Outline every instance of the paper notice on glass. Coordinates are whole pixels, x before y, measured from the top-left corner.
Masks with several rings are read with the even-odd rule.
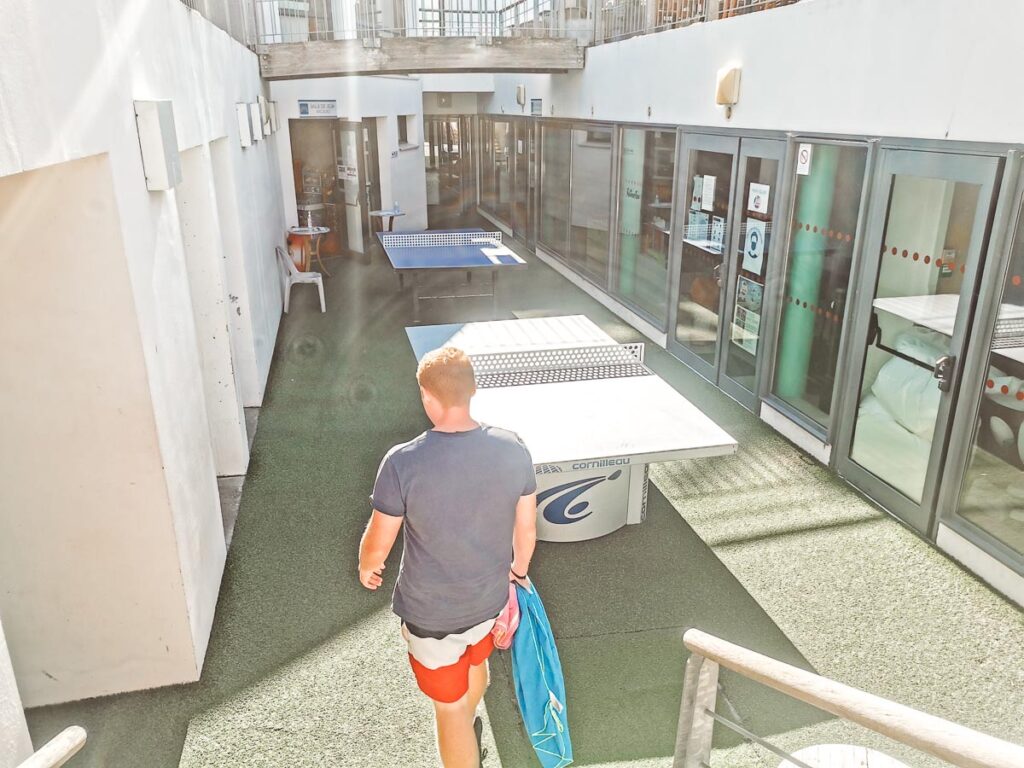
[[[714,204],[716,180],[716,176],[704,175],[703,177],[701,197],[701,209],[707,211],[714,211]]]
[[[750,184],[748,200],[748,210],[755,213],[766,214],[768,210],[768,203],[770,192],[770,186],[765,184],[755,183]]]
[[[742,269],[758,275],[762,274],[764,263],[764,252],[766,233],[765,222],[751,219],[747,219],[745,225]]]
[[[803,143],[798,146],[797,165],[797,175],[807,175],[810,173],[813,150],[813,146],[809,143]]]
[[[757,350],[759,336],[760,314],[749,310],[737,304],[734,310],[734,315],[731,332],[731,341],[735,344],[754,356]]]

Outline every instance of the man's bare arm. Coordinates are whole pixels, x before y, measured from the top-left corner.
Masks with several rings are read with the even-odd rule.
[[[385,567],[385,561],[390,553],[403,523],[405,517],[384,514],[375,508],[360,543],[359,558],[359,578],[362,585],[368,589],[375,590],[383,583],[381,573]]]
[[[511,566],[512,578],[518,579],[515,574],[523,576],[527,575],[536,544],[536,494],[521,496],[516,506],[515,523],[513,535],[513,561]]]

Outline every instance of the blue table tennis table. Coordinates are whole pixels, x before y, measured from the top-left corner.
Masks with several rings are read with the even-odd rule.
[[[404,289],[405,275],[410,275],[413,283],[413,313],[415,322],[419,322],[421,300],[428,300],[479,297],[492,297],[492,313],[497,314],[497,276],[503,268],[526,267],[526,262],[502,243],[501,232],[487,232],[478,228],[449,230],[431,230],[420,232],[379,232],[377,235],[393,269],[399,277],[399,287]],[[448,274],[465,272],[465,282],[448,288],[447,292],[436,293],[424,292],[428,275]],[[484,271],[489,278],[489,292],[483,292],[479,282],[474,285],[473,274]]]

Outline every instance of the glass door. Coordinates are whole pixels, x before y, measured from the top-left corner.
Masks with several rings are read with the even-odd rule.
[[[511,149],[514,158],[513,165],[512,220],[513,235],[516,239],[526,243],[530,228],[529,205],[529,196],[531,188],[529,183],[530,155],[532,144],[530,137],[530,123],[526,120],[516,120],[513,125],[514,129],[514,140]]]
[[[730,242],[734,179],[739,138],[688,134],[683,137],[682,150],[686,171],[679,180],[679,193],[676,200],[676,265],[670,312],[669,351],[706,378],[716,381],[719,356],[720,321],[725,292],[727,264],[726,243]]]
[[[727,280],[725,302],[725,320],[722,324],[721,354],[718,383],[720,388],[750,410],[756,410],[759,401],[758,386],[763,347],[762,319],[765,315],[766,283],[769,272],[774,234],[775,211],[780,198],[781,170],[785,152],[785,143],[780,141],[742,139],[732,220],[740,223],[734,228],[727,266]]]
[[[955,407],[965,341],[971,327],[980,263],[987,236],[995,186],[1001,169],[1001,159],[887,149],[883,154],[870,213],[862,287],[857,295],[853,353],[836,464],[840,473],[918,531],[928,533],[932,523],[939,470],[947,449],[951,413]]]
[[[1007,234],[991,252],[986,268],[992,274],[984,279],[979,298],[977,324],[966,359],[961,407],[957,409],[940,502],[942,522],[1021,573],[1024,568],[1024,198],[1024,179],[1012,193],[1007,186],[1005,209],[1012,212],[1004,217],[997,213],[996,222],[1005,222]],[[1019,158],[1011,156],[1015,165]]]

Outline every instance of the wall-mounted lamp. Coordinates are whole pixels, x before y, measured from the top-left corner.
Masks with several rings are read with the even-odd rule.
[[[526,87],[522,84],[517,84],[516,87],[516,103],[522,107],[525,107],[526,103]]]
[[[738,102],[740,85],[741,67],[729,67],[719,71],[717,76],[716,99],[717,104],[725,107],[725,115],[727,119],[731,118],[732,108]]]

